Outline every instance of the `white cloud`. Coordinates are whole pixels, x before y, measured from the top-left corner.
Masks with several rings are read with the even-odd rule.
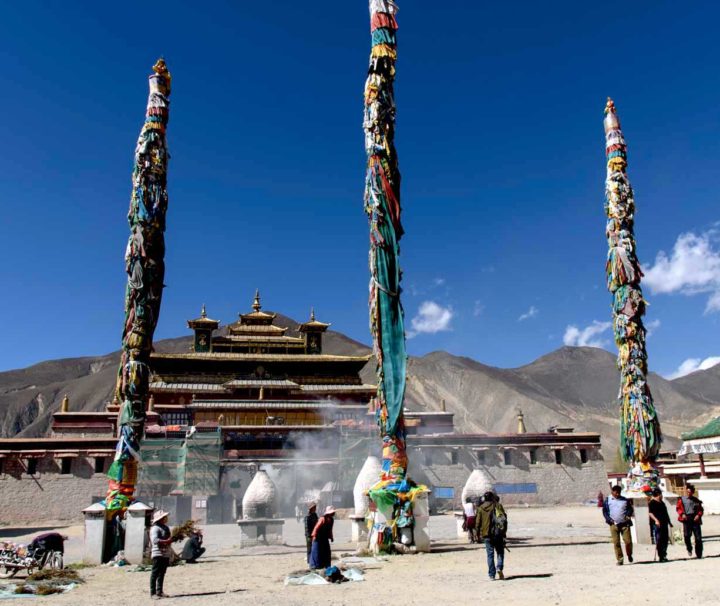
[[[567,325],[563,338],[563,343],[567,346],[572,346],[603,347],[607,342],[606,340],[598,337],[611,328],[611,322],[601,322],[594,320],[590,325],[581,329],[573,325]]]
[[[661,326],[661,322],[658,318],[650,321],[645,324],[646,331],[646,335],[649,339],[657,330]]]
[[[690,232],[679,235],[670,255],[662,250],[657,254],[654,265],[644,269],[644,284],[648,285],[654,293],[661,294],[681,293],[688,296],[705,293],[710,293],[706,306],[705,313],[720,312],[720,250],[715,247],[718,240],[718,230],[712,230],[698,236]]]
[[[407,332],[407,337],[412,338],[420,333],[434,334],[438,332],[451,330],[450,324],[453,317],[454,313],[451,307],[444,307],[432,301],[425,301],[420,306],[417,314],[412,318],[411,322],[412,330]]]
[[[531,306],[528,310],[528,311],[523,314],[519,316],[517,321],[519,322],[536,317],[539,313],[539,311],[535,306]]]
[[[474,303],[473,312],[473,316],[476,317],[480,316],[483,312],[485,308],[485,307],[480,300],[476,300]]]
[[[446,280],[443,278],[438,277],[433,279],[433,285],[437,287],[441,286],[445,284]]]
[[[671,379],[675,379],[700,370],[706,370],[720,363],[720,356],[712,356],[702,360],[699,358],[690,358],[681,363],[677,370],[665,378]]]

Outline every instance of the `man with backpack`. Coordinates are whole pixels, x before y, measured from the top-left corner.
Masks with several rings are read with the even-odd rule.
[[[486,551],[488,567],[488,575],[490,580],[495,580],[496,574],[499,580],[504,579],[503,569],[504,565],[505,538],[507,530],[507,515],[498,498],[493,492],[486,492],[476,514],[475,527],[478,540],[484,542]],[[497,553],[497,566],[495,559]]]

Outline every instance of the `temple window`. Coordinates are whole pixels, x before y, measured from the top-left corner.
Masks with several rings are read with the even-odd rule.
[[[535,465],[536,465],[538,461],[537,458],[537,448],[531,448],[529,452],[530,460],[530,464]]]
[[[587,450],[585,449],[580,449],[580,455],[581,463],[585,464],[586,463],[588,462],[588,457]]]
[[[454,465],[458,463],[458,451],[453,449],[450,453],[451,463],[452,464]]]
[[[503,453],[503,460],[505,465],[511,465],[511,451],[509,450],[504,450]]]
[[[31,475],[35,475],[37,472],[37,459],[33,458],[26,460],[26,468],[27,474]]]
[[[105,469],[105,458],[103,457],[95,457],[94,462],[94,472],[97,473],[104,473]]]
[[[562,452],[562,450],[558,449],[554,450],[555,456],[555,463],[559,465],[561,465],[563,461]]]
[[[61,465],[61,469],[60,474],[67,475],[71,474],[72,464],[72,458],[61,458],[60,461]]]

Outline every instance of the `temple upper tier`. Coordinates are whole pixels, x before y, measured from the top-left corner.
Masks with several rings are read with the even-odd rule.
[[[313,310],[309,321],[300,325],[298,329],[302,336],[286,336],[288,328],[272,324],[278,314],[262,311],[259,291],[256,291],[251,313],[239,314],[239,320],[227,326],[226,335],[212,335],[219,327],[219,322],[208,318],[204,304],[199,318],[188,321],[188,327],[194,331],[193,351],[197,353],[208,353],[283,354],[322,354],[322,337],[330,325],[316,320]]]
[[[259,415],[249,403],[259,401],[293,404],[293,408],[311,410],[313,402],[330,399],[338,403],[359,405],[365,410],[376,389],[374,385],[364,384],[359,374],[371,356],[344,356],[323,354],[323,337],[330,325],[317,320],[312,310],[308,321],[301,324],[294,330],[274,324],[278,314],[263,311],[259,292],[256,292],[251,312],[239,314],[239,318],[221,331],[219,321],[209,318],[204,305],[199,318],[188,321],[188,327],[195,333],[190,353],[154,353],[151,359],[153,405],[161,412],[166,405],[182,405],[214,413],[195,415],[206,420],[218,418],[220,409],[225,411],[224,419],[228,418],[230,408],[235,412],[254,410],[250,417]],[[240,415],[244,420],[248,415]]]

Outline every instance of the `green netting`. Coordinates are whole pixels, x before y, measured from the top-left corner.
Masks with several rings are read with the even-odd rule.
[[[219,488],[220,462],[222,450],[220,431],[207,433],[195,433],[187,438],[165,439],[146,439],[142,441],[140,450],[142,458],[139,468],[138,493],[149,495],[166,495],[172,492],[188,495],[210,495],[217,494]]]
[[[166,495],[173,491],[182,490],[186,452],[185,439],[147,439],[142,441],[140,451],[142,460],[139,466],[138,483],[138,492],[142,494],[155,495]]]
[[[189,495],[211,495],[218,494],[219,488],[220,464],[222,450],[220,430],[209,433],[194,433],[186,439],[186,453],[184,469],[184,482],[183,493]]]

